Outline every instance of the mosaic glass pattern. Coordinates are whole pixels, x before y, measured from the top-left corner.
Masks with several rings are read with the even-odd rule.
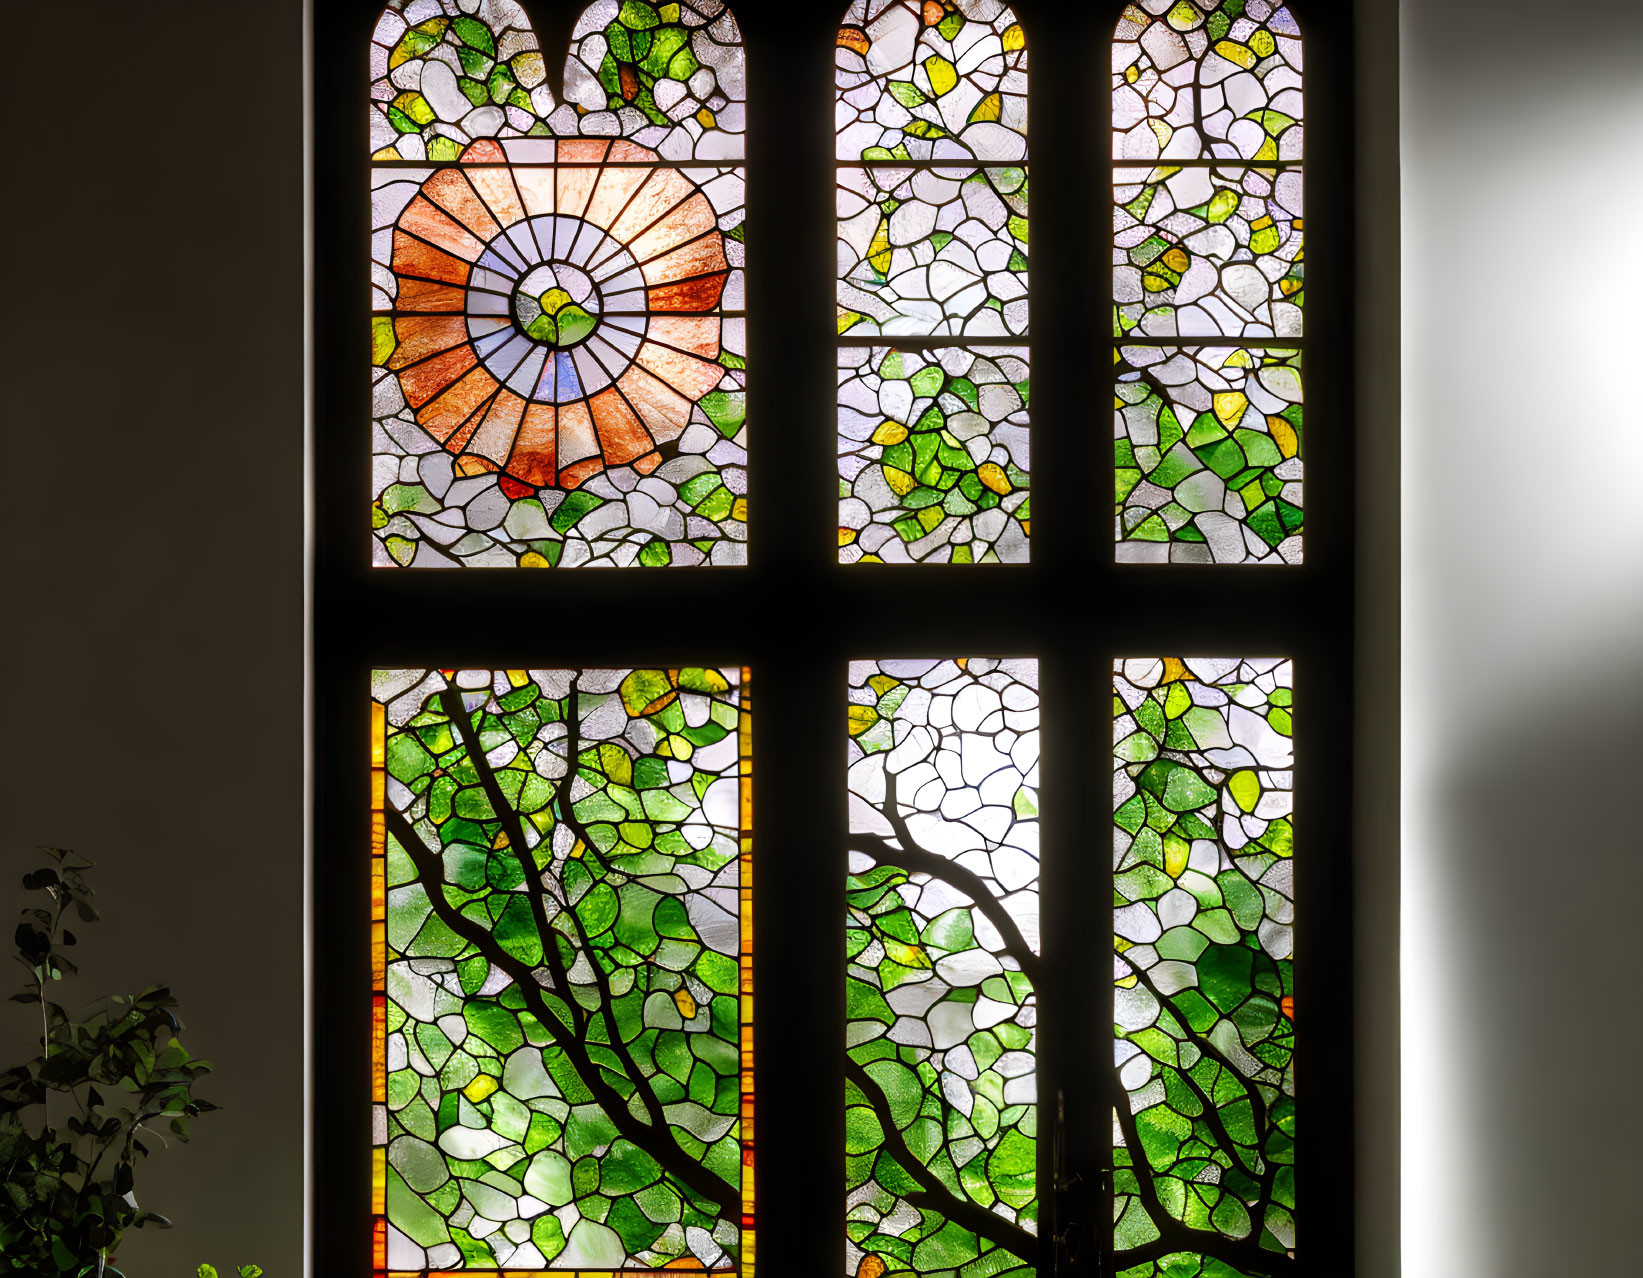
[[[381,671],[373,676],[374,1083],[376,1270],[408,1272],[663,1269],[747,1278],[753,1257],[750,730],[745,671],[702,669]]]
[[[839,282],[839,334],[904,336],[943,335],[1021,337],[1027,332],[1027,178],[1025,168],[840,168],[838,178]]]
[[[887,352],[909,368],[906,377],[840,372],[840,560],[844,562],[1022,562],[1027,560],[1025,366],[1028,363],[1027,53],[1024,36],[1010,9],[996,0],[856,0],[844,15],[836,39],[838,325],[841,369],[879,369],[889,347],[898,340],[914,348]],[[865,399],[877,389],[899,406],[906,387],[946,369],[957,394],[936,391],[937,403],[904,421],[893,406],[862,432]],[[996,391],[990,397],[994,410],[964,404],[967,365],[977,362],[990,377],[994,367],[1022,365],[1021,405],[1006,407]],[[919,344],[907,339],[958,338],[962,345]]]
[[[1115,173],[1115,332],[1136,339],[1208,336],[1299,337],[1302,325],[1302,176],[1299,171],[1161,166],[1149,169],[1119,168]]]
[[[1302,521],[1301,497],[1303,413],[1299,350],[1278,348],[1122,346],[1117,353],[1115,417],[1119,559],[1126,562],[1260,563],[1300,561]]]
[[[1119,1278],[1229,1278],[1285,1270],[1294,1254],[1293,812],[1292,665],[1287,660],[1170,658],[1120,660],[1114,667],[1114,1019],[1119,1101],[1114,1113],[1114,1245]]]
[[[847,884],[846,1274],[856,1276],[981,1274],[1029,1278],[1037,1253],[1036,975],[1039,964],[1037,818],[1039,697],[1036,661],[959,659],[852,662],[848,709],[849,861]]]
[[[1025,37],[1011,10],[998,0],[853,0],[838,30],[836,122],[839,161],[947,160],[989,163],[1017,163],[1027,159],[1027,59]]]
[[[1184,341],[1227,339],[1270,350],[1231,351],[1232,357],[1297,365],[1303,341],[1304,262],[1302,45],[1291,11],[1268,0],[1140,0],[1127,6],[1116,27],[1112,61],[1114,189],[1113,336],[1125,346],[1117,361],[1117,558],[1122,562],[1301,563],[1302,556],[1299,384],[1296,377],[1294,453],[1285,452],[1262,479],[1268,502],[1250,492],[1218,509],[1244,527],[1210,536],[1209,509],[1148,491],[1130,501],[1136,468],[1158,490],[1202,482],[1181,469],[1190,459],[1164,467],[1166,482],[1157,482],[1133,454],[1147,446],[1124,423],[1142,417],[1130,411],[1142,345],[1161,347],[1157,362],[1179,354]],[[1206,385],[1228,380],[1210,373]]]
[[[840,557],[842,562],[996,562],[1025,560],[1030,526],[1028,455],[1029,356],[1026,348],[946,348],[921,350],[852,346],[839,351]]]
[[[473,142],[491,137],[626,138],[674,162],[739,160],[745,155],[745,58],[739,27],[722,0],[688,0],[656,5],[639,0],[602,0],[586,7],[576,24],[565,68],[563,94],[556,100],[540,45],[523,7],[514,0],[390,0],[373,34],[370,55],[372,156],[376,160],[453,161]]]
[[[739,32],[722,4],[596,3],[581,15],[566,66],[566,100],[555,106],[534,34],[512,0],[415,0],[384,12],[373,45],[373,521],[378,565],[428,567],[681,566],[746,562],[744,171],[723,163],[742,156],[744,77]]]

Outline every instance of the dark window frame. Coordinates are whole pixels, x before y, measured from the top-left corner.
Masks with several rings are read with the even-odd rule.
[[[1031,62],[1034,532],[1030,565],[843,566],[837,563],[832,86],[834,35],[845,0],[828,0],[796,15],[760,0],[732,4],[746,36],[749,69],[750,563],[740,568],[511,571],[371,569],[368,520],[368,228],[365,51],[380,3],[336,0],[320,6],[311,48],[312,781],[310,1224],[316,1274],[370,1274],[368,671],[379,666],[749,665],[754,712],[757,1267],[781,1278],[838,1278],[842,1253],[843,935],[845,666],[852,657],[1037,655],[1043,693],[1043,946],[1050,973],[1040,991],[1040,1165],[1042,1274],[1110,1274],[1111,958],[1089,935],[1108,926],[1110,665],[1116,655],[1289,655],[1296,668],[1297,1000],[1300,1006],[1299,1261],[1284,1272],[1347,1275],[1354,1269],[1353,853],[1356,531],[1354,0],[1297,0],[1308,66],[1307,544],[1300,567],[1116,565],[1111,539],[1108,48],[1121,4],[1017,0]],[[527,3],[545,49],[561,51],[581,0]]]

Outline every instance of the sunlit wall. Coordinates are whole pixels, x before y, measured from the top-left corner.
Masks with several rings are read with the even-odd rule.
[[[1540,1278],[1628,1271],[1635,1263],[1638,1030],[1639,836],[1635,818],[1643,716],[1643,489],[1643,359],[1643,21],[1635,0],[1550,4],[1535,0],[1406,0],[1402,7],[1403,473],[1402,1255],[1405,1278]]]

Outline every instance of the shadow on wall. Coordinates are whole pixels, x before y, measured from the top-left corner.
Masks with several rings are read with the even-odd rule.
[[[61,36],[50,54],[14,56],[0,85],[13,134],[30,142],[2,208],[13,294],[23,302],[11,317],[4,581],[10,611],[0,635],[6,679],[0,764],[0,917],[9,940],[35,844],[66,845],[99,862],[93,878],[105,921],[84,930],[72,998],[169,982],[180,1002],[189,1046],[218,1065],[199,1091],[224,1109],[200,1119],[189,1147],[156,1148],[138,1182],[143,1204],[175,1218],[175,1230],[134,1233],[120,1258],[133,1278],[189,1276],[198,1264],[259,1263],[275,1278],[301,1274],[302,1228],[302,49],[300,0],[226,4],[194,0],[84,0],[48,19]],[[0,1063],[24,1060],[39,1034],[26,1008],[0,1002]],[[23,972],[7,963],[0,997],[21,987]]]
[[[1534,690],[1526,681],[1503,681],[1497,715],[1476,722],[1473,749],[1455,751],[1449,771],[1433,780],[1442,799],[1441,860],[1420,876],[1447,907],[1446,917],[1425,916],[1429,927],[1446,929],[1444,972],[1405,971],[1405,991],[1440,980],[1451,1015],[1440,1052],[1405,1037],[1406,1088],[1417,1087],[1426,1068],[1455,1071],[1444,1083],[1470,1147],[1462,1175],[1478,1176],[1470,1186],[1449,1178],[1451,1202],[1470,1198],[1483,1210],[1479,1224],[1492,1231],[1475,1274],[1506,1278],[1625,1273],[1636,1260],[1629,1223],[1636,1214],[1635,1152],[1642,1133],[1630,1098],[1637,1076],[1639,903],[1643,901],[1643,863],[1637,819],[1638,771],[1643,733],[1643,673],[1634,650]],[[1422,1157],[1421,1141],[1413,1139],[1405,1154]]]

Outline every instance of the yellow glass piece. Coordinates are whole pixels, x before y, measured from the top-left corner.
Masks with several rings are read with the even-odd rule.
[[[1212,224],[1224,223],[1239,207],[1240,199],[1238,192],[1228,189],[1221,189],[1213,196],[1206,209],[1207,218]]]
[[[431,49],[443,35],[449,24],[449,18],[441,17],[428,20],[407,31],[391,54],[388,65],[390,71],[414,57],[421,56],[421,50]]]
[[[1187,252],[1179,247],[1174,247],[1164,254],[1163,259],[1166,266],[1178,273],[1184,273],[1190,265],[1191,259]]]
[[[871,437],[871,442],[885,446],[890,446],[901,442],[909,436],[909,429],[902,423],[887,419],[875,431]]]
[[[1221,40],[1215,44],[1214,51],[1222,57],[1246,69],[1253,69],[1258,60],[1254,52],[1244,45],[1228,40]]]
[[[1171,27],[1183,32],[1195,29],[1203,23],[1203,16],[1197,8],[1186,0],[1179,0],[1168,12],[1166,19]]]
[[[1268,427],[1282,455],[1287,459],[1296,456],[1299,450],[1299,438],[1297,433],[1287,420],[1279,416],[1267,416]]]
[[[1013,24],[1004,31],[1002,38],[1003,49],[1007,52],[1018,51],[1025,48],[1025,39],[1023,30],[1019,24]]]
[[[995,462],[984,462],[977,468],[977,477],[985,486],[1001,496],[1006,495],[1012,491],[1013,487],[1002,467]]]
[[[560,287],[554,287],[542,294],[539,301],[543,313],[551,316],[555,315],[567,305],[571,304],[573,300],[570,294]]]
[[[888,233],[888,218],[882,218],[870,246],[868,258],[869,263],[880,276],[887,276],[891,265],[892,251]]]
[[[697,112],[695,118],[705,129],[716,128],[716,115],[709,109],[704,107]]]
[[[673,1000],[682,1018],[687,1021],[694,1019],[697,1013],[697,1005],[690,991],[686,988],[681,988],[673,992]]]
[[[998,122],[1001,116],[1002,98],[1000,93],[995,92],[985,96],[972,112],[969,118],[969,122]]]
[[[527,90],[533,89],[546,81],[546,69],[545,60],[539,51],[528,51],[517,54],[509,64],[521,86]]]
[[[1234,773],[1228,780],[1228,791],[1241,810],[1246,813],[1253,811],[1260,797],[1261,789],[1256,773],[1252,770],[1245,769]]]
[[[876,709],[869,706],[853,705],[848,708],[848,730],[850,737],[858,736],[872,728],[879,720],[879,715]]]
[[[1214,411],[1218,420],[1225,426],[1231,427],[1241,420],[1248,407],[1248,398],[1241,392],[1232,391],[1217,393],[1213,398]]]
[[[1139,80],[1139,71],[1138,67],[1132,64],[1125,70],[1125,78],[1127,83],[1133,85]]]
[[[1265,58],[1271,56],[1276,50],[1276,42],[1271,33],[1265,29],[1258,29],[1251,36],[1249,40],[1249,47],[1260,57]]]
[[[1173,879],[1178,879],[1188,866],[1190,855],[1190,842],[1172,834],[1164,839],[1165,872]]]
[[[432,108],[420,93],[408,90],[395,98],[392,105],[401,111],[417,124],[426,125],[433,122],[436,117]]]
[[[467,1086],[462,1089],[462,1094],[473,1103],[479,1103],[486,1099],[500,1088],[500,1082],[489,1075],[479,1074]]]
[[[374,366],[382,366],[390,359],[398,343],[391,318],[384,316],[377,316],[372,318],[372,360]]]
[[[933,96],[939,98],[952,90],[957,85],[958,77],[956,69],[950,61],[938,55],[931,55],[923,64],[931,85]]]
[[[893,492],[898,496],[904,496],[916,486],[916,482],[913,476],[907,472],[894,467],[886,466],[882,468],[886,481]]]
[[[731,513],[731,517],[735,520],[745,522],[747,518],[747,500],[745,496],[743,497],[738,497],[734,500]]]
[[[853,543],[857,536],[857,531],[846,527],[840,526],[838,529],[838,545],[842,547]]]
[[[519,557],[519,566],[527,568],[546,568],[551,567],[550,561],[543,555],[535,551],[529,551]]]

